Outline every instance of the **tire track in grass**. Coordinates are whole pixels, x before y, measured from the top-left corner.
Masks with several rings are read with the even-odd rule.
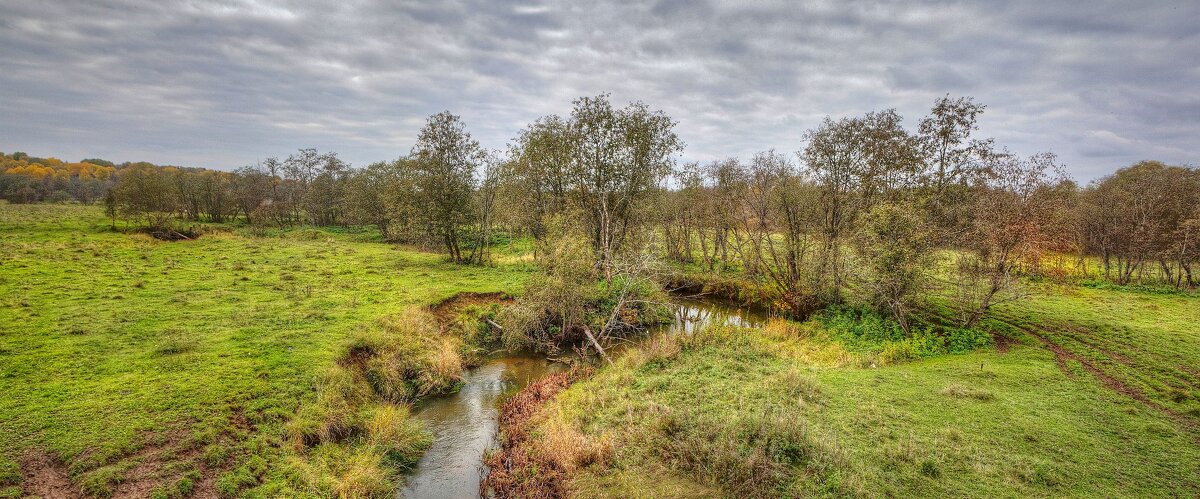
[[[1036,339],[1055,355],[1056,364],[1066,375],[1071,376],[1066,360],[1072,360],[1080,364],[1084,369],[1095,377],[1107,388],[1121,394],[1129,397],[1152,409],[1159,411],[1192,432],[1195,440],[1200,443],[1200,435],[1195,435],[1197,428],[1197,422],[1184,414],[1173,410],[1153,400],[1138,388],[1129,385],[1109,374],[1099,367],[1095,363],[1083,356],[1068,350],[1033,328],[1016,323],[1009,317],[993,315],[992,318],[1008,326],[1028,334]]]

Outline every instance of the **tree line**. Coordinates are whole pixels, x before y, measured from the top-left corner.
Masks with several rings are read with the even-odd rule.
[[[571,227],[587,245],[597,273],[611,283],[621,257],[650,250],[664,259],[705,272],[739,275],[765,289],[796,316],[856,296],[896,318],[904,328],[922,297],[934,292],[950,297],[962,326],[974,325],[993,305],[1011,297],[1014,279],[1025,273],[1051,277],[1068,272],[1121,284],[1152,283],[1195,289],[1200,258],[1200,171],[1146,160],[1081,187],[1066,176],[1052,153],[1019,156],[979,134],[978,121],[987,108],[968,97],[942,97],[910,130],[895,109],[825,120],[799,138],[804,147],[794,152],[765,151],[749,157],[679,165],[676,158],[684,147],[670,117],[639,102],[617,108],[606,95],[576,99],[568,115],[542,117],[521,130],[504,151],[488,151],[472,138],[461,118],[446,111],[430,117],[407,155],[355,169],[333,154],[306,148],[283,159],[272,158],[231,172],[130,164],[107,173],[106,181],[115,182],[103,197],[113,214],[155,226],[181,219],[219,222],[238,219],[255,226],[372,225],[388,240],[438,246],[456,263],[486,263],[497,233],[525,233],[540,242],[563,237],[563,227]]]
[[[119,166],[101,159],[85,159],[78,162],[66,162],[57,158],[46,158],[32,157],[22,151],[9,154],[0,153],[0,198],[12,203],[57,202],[75,202],[91,204],[100,199],[115,182],[114,173]]]

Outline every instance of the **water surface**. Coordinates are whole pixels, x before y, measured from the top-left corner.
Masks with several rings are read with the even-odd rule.
[[[513,393],[562,366],[538,357],[517,355],[497,357],[465,373],[464,386],[456,393],[427,399],[415,407],[415,417],[423,421],[434,436],[432,445],[406,479],[406,485],[399,496],[409,498],[466,498],[479,496],[479,485],[483,472],[482,455],[496,440],[498,403],[505,394]]]

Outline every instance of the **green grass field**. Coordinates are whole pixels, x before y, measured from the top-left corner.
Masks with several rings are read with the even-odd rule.
[[[162,242],[134,232],[115,231],[96,206],[0,205],[0,498],[68,491],[104,497],[381,495],[394,488],[400,470],[429,444],[404,407],[417,393],[446,389],[463,359],[445,352],[469,350],[471,339],[445,337],[412,310],[463,292],[517,292],[533,268],[524,245],[498,249],[498,265],[487,267],[449,265],[438,255],[382,243],[370,231],[294,229],[257,236],[238,226],[210,226],[196,241]],[[925,359],[888,361],[886,346],[848,337],[844,315],[797,323],[776,321],[760,329],[712,328],[692,338],[653,341],[565,391],[540,411],[530,445],[569,475],[568,490],[579,496],[991,496],[1192,497],[1200,493],[1200,301],[1194,294],[1028,283],[1026,300],[1003,304],[986,323],[1002,341],[979,349],[945,349]],[[365,347],[376,355],[359,363],[352,354]],[[380,387],[378,377],[397,377]]]
[[[532,435],[534,453],[573,471],[569,489],[580,497],[618,497],[642,494],[663,497],[762,496],[1189,497],[1200,495],[1200,371],[1200,302],[1196,296],[1029,284],[1027,300],[1004,304],[989,323],[1001,337],[996,347],[875,367],[877,356],[861,353],[818,319],[804,324],[776,322],[761,330],[715,328],[687,340],[653,343],[565,392],[545,408]]]
[[[167,463],[153,471],[167,481],[191,474],[191,480],[219,480],[222,474],[235,475],[233,491],[290,479],[279,472],[289,456],[280,440],[281,427],[302,403],[313,398],[315,379],[334,365],[346,340],[383,317],[403,312],[407,306],[434,303],[461,291],[516,291],[530,267],[523,263],[471,268],[444,263],[440,256],[367,240],[363,234],[297,230],[258,239],[238,229],[217,229],[193,241],[161,242],[141,234],[114,232],[98,207],[0,204],[0,461],[0,480],[6,495],[19,495],[20,463],[47,461],[87,492],[103,495],[140,492],[123,488],[139,472],[138,465],[152,458]],[[174,461],[200,463],[171,470]],[[167,443],[175,456],[158,456]]]

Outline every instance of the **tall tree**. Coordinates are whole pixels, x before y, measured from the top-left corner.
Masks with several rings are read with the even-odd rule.
[[[600,260],[600,266],[606,279],[611,282],[613,258],[635,223],[636,205],[670,173],[674,162],[673,155],[682,149],[683,144],[673,130],[676,122],[660,111],[651,111],[644,103],[636,102],[623,109],[614,109],[607,94],[576,99],[568,126],[568,135],[571,141],[571,155],[567,170],[572,196],[586,214],[593,244]]]
[[[841,302],[846,273],[846,255],[844,248],[859,216],[891,190],[913,185],[921,166],[916,140],[901,126],[901,118],[893,109],[880,112],[871,112],[861,117],[833,120],[827,117],[818,128],[807,133],[808,146],[799,154],[821,194],[820,205],[822,213],[820,231],[823,240],[818,289],[827,301]]]
[[[419,134],[411,153],[416,200],[422,209],[419,213],[421,223],[429,235],[441,241],[450,257],[455,262],[466,263],[470,256],[463,251],[463,228],[473,221],[473,197],[477,183],[476,174],[486,159],[486,153],[467,131],[460,117],[446,111],[431,116]]]

